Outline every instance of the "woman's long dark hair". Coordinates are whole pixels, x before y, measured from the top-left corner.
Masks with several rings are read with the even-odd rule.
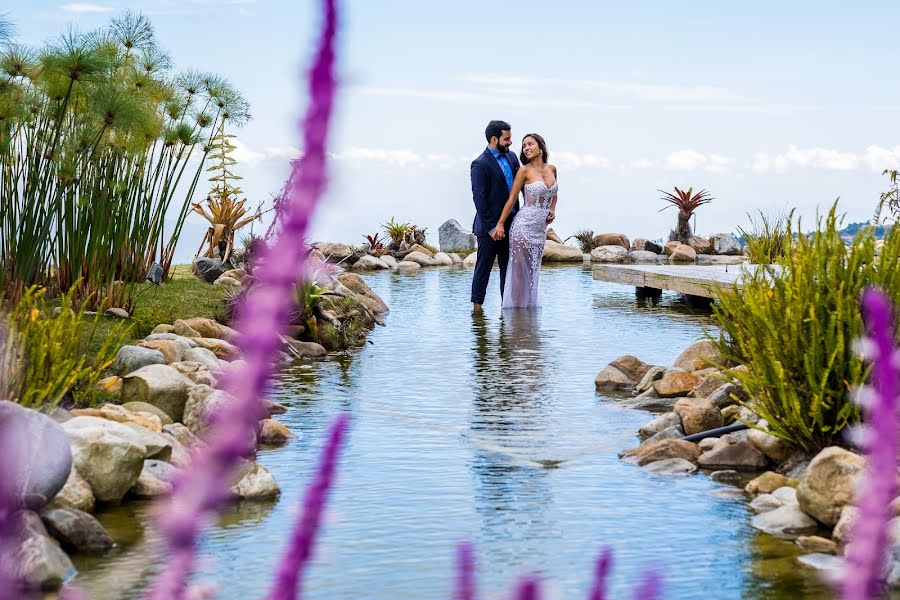
[[[532,137],[537,143],[542,155],[544,163],[547,164],[549,160],[549,155],[544,138],[540,135],[535,133],[530,133],[523,136],[523,140],[528,137]],[[528,164],[529,160],[524,154],[524,149],[520,154],[520,164]]]

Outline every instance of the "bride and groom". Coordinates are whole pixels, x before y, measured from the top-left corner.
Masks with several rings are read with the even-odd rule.
[[[473,229],[478,241],[478,250],[471,295],[474,310],[481,310],[494,261],[499,262],[502,308],[528,308],[540,306],[539,288],[540,270],[548,224],[554,221],[558,187],[556,167],[547,162],[549,156],[544,138],[534,132],[523,137],[519,159],[509,151],[511,144],[511,126],[503,121],[491,121],[484,132],[489,147],[471,163],[471,183],[476,212]],[[524,207],[519,204],[519,193],[523,193]]]

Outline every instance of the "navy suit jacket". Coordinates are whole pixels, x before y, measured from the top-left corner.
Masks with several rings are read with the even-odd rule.
[[[477,236],[486,236],[496,226],[510,192],[504,175],[497,160],[487,148],[483,153],[471,163],[471,180],[473,199],[476,209],[476,214],[473,225],[473,233]],[[506,153],[514,178],[519,168],[519,161],[513,152]],[[518,198],[505,224],[505,228],[508,230],[513,217],[519,210]]]

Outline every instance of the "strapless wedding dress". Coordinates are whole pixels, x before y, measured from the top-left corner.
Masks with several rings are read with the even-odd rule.
[[[509,231],[510,252],[504,291],[503,308],[528,308],[540,306],[539,286],[540,280],[540,270],[548,224],[547,219],[552,201],[558,190],[558,181],[548,188],[543,180],[526,184],[523,189],[524,195],[524,204],[515,217]]]

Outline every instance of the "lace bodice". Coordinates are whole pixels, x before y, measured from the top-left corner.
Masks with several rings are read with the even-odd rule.
[[[558,192],[558,182],[555,182],[552,187],[548,188],[543,180],[540,180],[524,185],[523,189],[524,195],[524,207],[535,206],[549,211],[553,197]]]

